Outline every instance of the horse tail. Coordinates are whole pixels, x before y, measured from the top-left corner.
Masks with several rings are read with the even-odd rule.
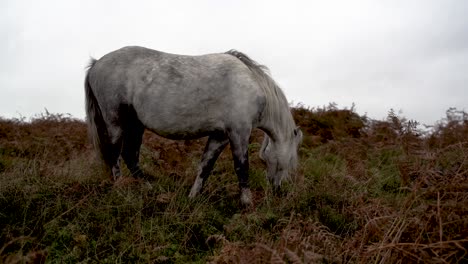
[[[105,122],[103,118],[102,113],[91,86],[89,79],[89,75],[97,60],[92,57],[88,65],[84,84],[85,88],[85,108],[86,112],[89,137],[95,149],[98,153],[100,159],[103,160],[108,166],[108,148],[106,147],[108,140],[108,134]]]

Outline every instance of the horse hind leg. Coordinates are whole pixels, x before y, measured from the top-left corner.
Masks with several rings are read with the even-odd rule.
[[[123,132],[123,136],[122,157],[132,175],[135,177],[143,177],[143,174],[139,166],[139,161],[140,147],[141,147],[144,128],[143,124],[135,118],[134,121],[128,123],[125,128]]]
[[[225,134],[217,134],[209,136],[202,158],[194,185],[192,187],[190,192],[189,197],[192,198],[196,197],[201,191],[206,181],[212,170],[217,159],[224,149],[229,142]]]
[[[102,149],[102,155],[105,163],[111,171],[112,177],[114,181],[121,177],[120,160],[120,154],[122,147],[122,131],[120,127],[115,126],[107,128],[108,132],[108,138],[104,144],[104,142],[100,143],[103,144]]]

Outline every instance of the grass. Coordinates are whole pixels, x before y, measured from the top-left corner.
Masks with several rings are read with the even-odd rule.
[[[30,120],[0,119],[0,263],[87,262],[112,263],[414,263],[463,263],[468,259],[468,117],[463,111],[449,109],[446,119],[440,121],[428,132],[420,131],[414,121],[409,121],[390,112],[387,120],[377,121],[359,116],[350,109],[339,109],[332,105],[322,109],[308,109],[300,106],[293,109],[294,117],[305,133],[300,152],[300,164],[294,182],[286,183],[280,195],[274,195],[264,176],[264,166],[257,156],[262,134],[255,130],[250,143],[250,177],[254,203],[252,209],[240,206],[237,181],[233,171],[232,159],[228,149],[221,155],[202,195],[193,201],[187,198],[204,145],[205,139],[190,141],[171,141],[146,132],[140,160],[143,170],[153,177],[149,180],[134,180],[125,169],[123,179],[113,183],[104,174],[87,139],[85,123],[68,116],[47,113]]]

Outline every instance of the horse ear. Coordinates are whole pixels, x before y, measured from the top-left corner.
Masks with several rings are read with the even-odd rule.
[[[301,141],[302,143],[303,135],[302,131],[301,131],[299,126],[294,129],[295,140],[296,140],[299,145]]]

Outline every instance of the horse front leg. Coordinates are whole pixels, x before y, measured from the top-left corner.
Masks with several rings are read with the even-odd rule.
[[[229,137],[234,163],[235,170],[239,180],[240,196],[241,203],[246,206],[252,205],[252,197],[251,192],[249,188],[249,174],[248,145],[250,134],[250,129],[244,133],[230,133]]]
[[[191,198],[196,197],[201,191],[206,181],[212,170],[217,159],[223,150],[229,142],[225,134],[215,134],[210,136],[209,137],[202,158],[201,162],[199,166],[197,176],[194,184],[191,189],[189,196]]]

